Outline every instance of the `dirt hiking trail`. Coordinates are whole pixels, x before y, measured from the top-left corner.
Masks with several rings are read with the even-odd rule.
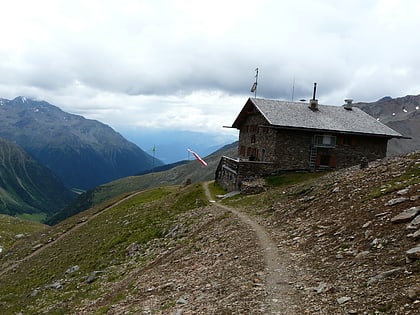
[[[268,231],[254,219],[247,214],[239,210],[222,204],[213,200],[208,186],[210,182],[205,182],[203,185],[207,197],[214,206],[229,211],[238,217],[242,223],[247,225],[254,231],[260,246],[263,253],[266,273],[265,283],[268,294],[267,298],[267,302],[270,306],[270,314],[297,314],[297,308],[293,298],[293,293],[294,289],[290,281],[290,276],[286,267],[291,263],[287,256],[287,252],[281,251],[271,237]]]

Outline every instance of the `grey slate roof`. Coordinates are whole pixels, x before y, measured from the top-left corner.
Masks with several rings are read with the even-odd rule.
[[[347,110],[342,106],[318,105],[319,110],[315,111],[311,110],[308,103],[301,103],[266,99],[254,98],[250,98],[247,103],[251,102],[256,108],[267,120],[272,125],[278,127],[289,128],[306,129],[344,133],[362,134],[380,136],[400,138],[405,138],[401,134],[390,128],[363,111],[357,107],[353,107],[352,110]]]

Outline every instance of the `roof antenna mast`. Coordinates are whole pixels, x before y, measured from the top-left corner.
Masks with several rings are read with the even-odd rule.
[[[292,93],[291,101],[293,102],[294,100],[295,84],[295,78],[293,78]]]
[[[253,92],[254,94],[255,99],[257,94],[257,90],[258,78],[259,70],[257,67],[255,70],[256,72],[255,77],[255,81],[252,86],[250,92]]]

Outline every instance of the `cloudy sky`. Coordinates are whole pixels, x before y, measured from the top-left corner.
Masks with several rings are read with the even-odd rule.
[[[231,124],[248,97],[252,96],[250,89],[255,79],[255,68],[259,68],[257,97],[289,100],[310,99],[314,81],[318,83],[317,97],[322,104],[341,105],[346,97],[359,101],[374,101],[384,96],[400,97],[409,94],[420,94],[420,0],[357,0],[347,1],[325,0],[215,0],[209,1],[189,0],[65,0],[19,0],[9,1],[1,0],[0,37],[0,98],[13,98],[21,95],[50,102],[66,111],[102,121],[119,131],[127,129],[150,128],[227,132],[222,126]]]

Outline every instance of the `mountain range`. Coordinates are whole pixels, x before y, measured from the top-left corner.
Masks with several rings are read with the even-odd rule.
[[[27,215],[39,215],[43,218],[48,217],[48,224],[54,224],[107,199],[135,190],[142,190],[158,186],[180,184],[211,180],[221,156],[226,155],[234,158],[237,153],[237,142],[233,143],[205,157],[209,167],[203,167],[196,161],[181,160],[175,163],[166,165],[146,153],[134,144],[126,140],[111,128],[97,121],[89,120],[80,116],[69,114],[50,104],[21,97],[12,100],[0,99],[0,135],[7,140],[0,141],[2,168],[0,197],[2,201],[1,213]],[[391,140],[389,144],[389,155],[395,155],[420,149],[420,96],[407,96],[396,99],[386,97],[374,103],[354,103],[360,108],[411,139]],[[89,191],[80,195],[76,201],[70,204],[73,196],[68,192],[70,187]],[[14,156],[13,161],[7,156]]]
[[[0,138],[0,198],[3,203],[12,199],[27,203],[29,209],[56,212],[54,226],[35,224],[0,214],[0,309],[2,314],[112,314],[145,313],[167,314],[198,313],[231,314],[266,314],[271,310],[292,314],[315,314],[322,310],[329,314],[371,314],[376,313],[415,314],[420,297],[419,276],[420,249],[418,245],[419,231],[420,152],[372,162],[368,168],[353,167],[326,173],[294,173],[266,178],[262,192],[256,195],[242,195],[215,201],[226,192],[206,181],[212,179],[221,155],[237,156],[237,142],[204,157],[209,166],[203,167],[196,159],[162,167],[158,166],[151,173],[120,178],[98,186],[80,195],[76,202],[63,211],[56,213],[60,200],[68,191],[52,171],[39,163],[15,143]],[[401,133],[412,138],[407,146],[390,144],[390,151],[418,150],[418,104],[405,108],[402,102],[386,98],[377,102],[356,104],[387,124],[395,123]]]
[[[51,169],[68,188],[89,189],[110,181],[150,169],[154,166],[162,165],[161,161],[155,160],[136,145],[128,141],[110,127],[98,121],[87,119],[81,116],[67,113],[55,106],[43,101],[38,101],[22,97],[18,97],[12,100],[0,99],[0,136],[17,144],[43,165]]]
[[[388,142],[388,155],[393,156],[414,151],[420,149],[420,95],[409,95],[397,98],[385,97],[375,102],[366,103],[362,102],[353,104],[377,119],[405,136],[411,137],[411,139],[393,139]]]

